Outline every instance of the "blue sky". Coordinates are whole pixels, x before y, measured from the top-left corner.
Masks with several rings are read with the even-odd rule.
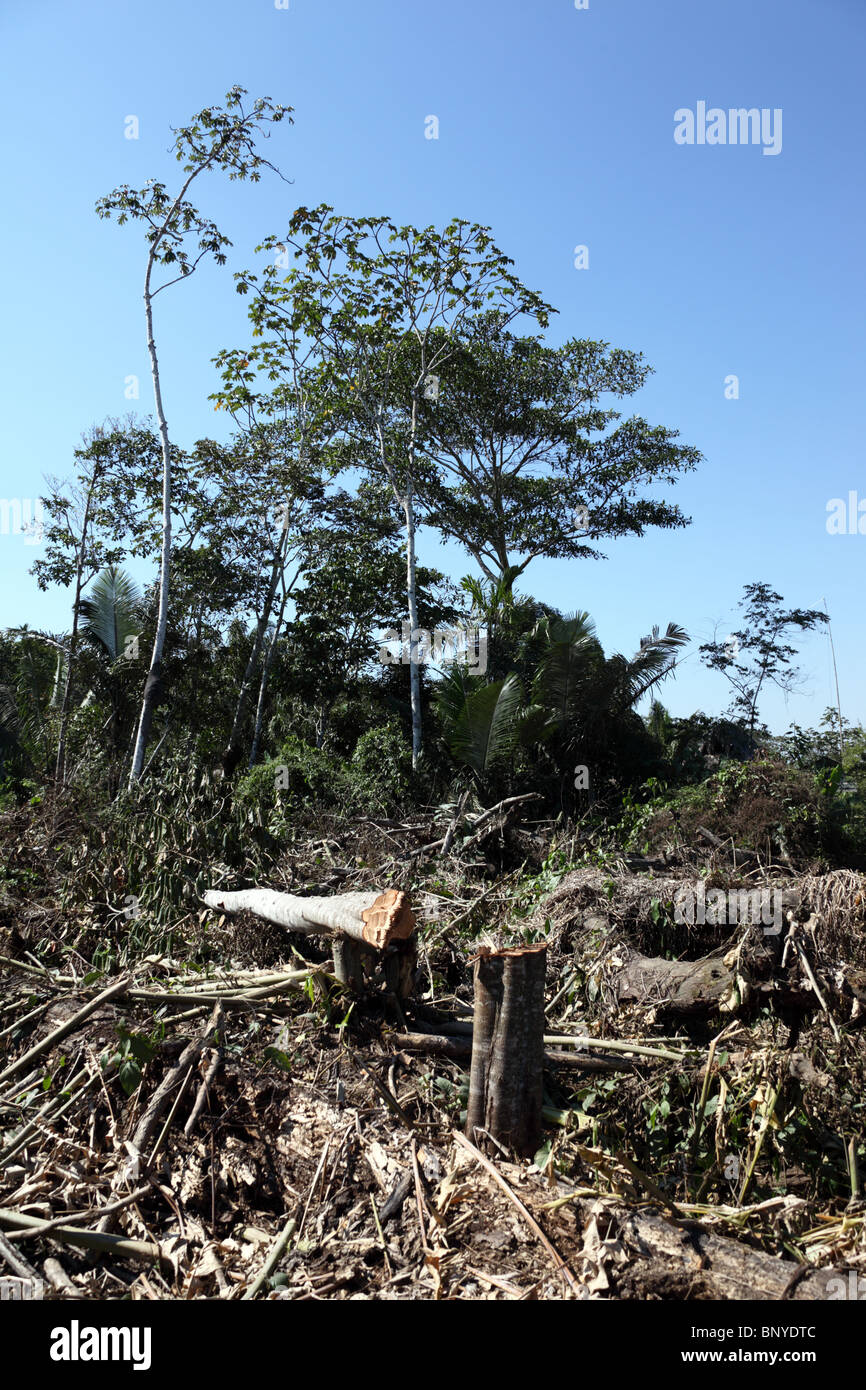
[[[145,3],[4,0],[0,22],[5,216],[1,226],[3,442],[0,499],[36,497],[47,473],[66,476],[82,431],[110,415],[152,410],[140,294],[144,260],[141,233],[96,219],[95,199],[120,183],[177,177],[168,131],[236,84],[294,107],[294,125],[278,127],[266,151],[293,183],[266,176],[253,187],[210,177],[195,185],[195,201],[235,243],[228,268],[209,268],[157,299],[157,334],[170,432],[182,446],[226,430],[206,398],[215,387],[214,353],[247,340],[244,303],[234,292],[231,271],[252,263],[252,247],[301,204],[425,225],[459,217],[489,225],[523,280],[560,309],[549,336],[595,338],[643,352],[656,375],[624,408],[671,427],[706,456],[699,470],[666,494],[694,519],[689,529],[608,544],[606,562],[533,562],[525,587],[564,610],[589,609],[606,650],[631,651],[653,624],[677,620],[693,634],[694,648],[662,696],[676,714],[723,709],[728,689],[696,656],[697,643],[738,626],[734,607],[746,582],[765,579],[794,607],[830,607],[845,717],[866,722],[862,608],[866,534],[827,534],[829,499],[866,496],[861,410],[866,365],[863,341],[864,104],[862,94],[866,7],[861,0],[730,0],[722,7],[673,0],[544,0],[292,0],[281,10],[270,0],[149,0]],[[0,624],[66,629],[70,596],[39,593],[28,571],[38,550],[19,535],[0,534]],[[761,144],[677,144],[674,112],[706,107],[782,110],[781,151],[766,155]],[[768,697],[761,711],[774,729],[816,722],[834,696],[828,642],[822,631],[801,643],[805,694]],[[423,533],[419,558],[458,577],[472,568],[460,552]],[[141,378],[140,402],[123,397],[131,373]],[[577,245],[589,247],[589,269],[574,268]],[[139,118],[139,139],[123,136],[128,115]],[[429,115],[438,116],[439,138],[424,138]],[[739,399],[726,399],[725,382],[738,377]]]

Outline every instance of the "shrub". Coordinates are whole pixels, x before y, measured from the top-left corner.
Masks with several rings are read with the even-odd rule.
[[[399,722],[392,719],[385,724],[370,729],[358,739],[351,761],[349,772],[352,800],[362,810],[388,812],[406,798],[411,776],[411,751]]]
[[[275,757],[251,769],[237,784],[236,799],[241,805],[258,806],[264,814],[276,808],[315,803],[318,807],[343,804],[347,793],[347,778],[340,761],[323,750],[307,743],[295,735],[288,735]]]

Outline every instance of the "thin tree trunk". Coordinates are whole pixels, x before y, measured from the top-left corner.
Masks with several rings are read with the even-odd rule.
[[[254,731],[248,766],[252,768],[256,762],[261,735],[267,685],[276,650],[276,646],[282,624],[290,590],[285,589],[279,613],[276,620],[274,629],[263,666],[259,688]]]
[[[152,248],[148,261],[144,294],[147,329],[147,339],[159,431],[162,446],[163,470],[162,541],[157,624],[149,671],[146,680],[130,775],[130,785],[136,783],[141,775],[155,708],[163,694],[162,677],[162,658],[167,627],[172,526],[171,517],[172,478],[170,444],[162,399],[158,359],[153,332],[152,298],[150,290],[150,279],[157,242]]]
[[[410,691],[412,726],[412,768],[417,771],[422,746],[421,695],[421,683],[416,640],[415,635],[418,630],[418,619],[416,581],[415,520],[413,491],[415,466],[415,443],[417,434],[419,386],[417,382],[412,397],[411,430],[410,435],[406,506],[407,540],[407,586],[410,628]],[[427,377],[425,366],[421,380]]]
[[[265,634],[270,620],[279,579],[284,567],[288,529],[288,506],[286,506],[278,545],[274,555],[268,589],[262,611],[258,619],[253,647],[251,651],[240,687],[232,728],[228,742],[220,761],[224,777],[230,777],[240,759],[240,748],[245,717],[254,680],[259,666]]]
[[[165,236],[193,181],[218,158],[228,139],[227,133],[208,158],[191,170],[151,242],[147,261],[143,293],[145,308],[148,349],[163,459],[162,539],[157,626],[149,671],[145,684],[130,773],[130,785],[135,784],[141,776],[155,708],[163,697],[162,660],[167,626],[172,528],[171,521],[172,474],[169,434],[163,406],[158,358],[154,337],[151,283],[152,272]]]
[[[76,587],[73,608],[73,623],[67,660],[65,681],[60,713],[60,721],[55,769],[55,777],[62,786],[65,782],[66,745],[71,698],[73,672],[77,650],[81,594],[83,586],[83,572],[92,495],[98,471],[94,469],[87,495],[78,555],[76,565]]]
[[[397,477],[389,461],[380,412],[376,417],[380,458],[395,497],[404,512],[406,531],[407,583],[407,601],[410,629],[410,695],[412,726],[412,768],[417,769],[422,746],[421,691],[420,673],[418,669],[418,618],[416,586],[415,522],[413,491],[414,451],[418,404],[416,387],[413,392],[412,419],[408,464],[408,475],[405,495],[401,495],[397,485]]]
[[[50,709],[57,708],[61,675],[64,669],[63,655],[62,652],[58,652],[51,698],[49,704]]]
[[[542,1131],[546,943],[494,952],[484,951],[475,960],[475,1012],[466,1135],[474,1144],[479,1142],[478,1130],[523,1156],[531,1156],[538,1148]]]
[[[407,534],[407,590],[410,630],[410,692],[412,727],[412,769],[417,770],[422,748],[421,687],[418,651],[418,616],[416,586],[415,525],[413,499],[410,485],[405,506]]]

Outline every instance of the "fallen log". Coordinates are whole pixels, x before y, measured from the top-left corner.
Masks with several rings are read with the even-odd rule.
[[[765,1253],[730,1238],[713,1233],[696,1221],[679,1221],[659,1215],[631,1210],[603,1200],[576,1200],[578,1220],[587,1228],[594,1223],[603,1245],[594,1240],[593,1260],[606,1249],[611,1251],[610,1259],[601,1256],[610,1296],[620,1299],[754,1301],[840,1300],[849,1297],[848,1284],[858,1287],[856,1272],[845,1267],[816,1269]]]
[[[600,991],[615,1008],[629,1003],[652,1008],[658,1017],[710,1016],[717,1013],[739,1015],[765,1001],[798,1014],[820,1006],[827,1008],[826,1002],[809,977],[810,971],[790,963],[786,968],[776,963],[774,951],[756,942],[729,942],[697,960],[673,960],[646,956],[619,942],[592,972]],[[857,1022],[857,994],[844,970],[824,980],[823,987],[842,1014]]]
[[[605,983],[619,1004],[628,1003],[653,1004],[661,1012],[682,1015],[712,1013],[733,1002],[736,974],[733,964],[727,962],[731,949],[729,944],[696,961],[680,961],[648,957],[630,951],[625,962]]]
[[[262,888],[234,892],[206,891],[201,900],[209,907],[231,913],[245,910],[288,930],[310,934],[341,933],[377,951],[382,951],[392,943],[410,938],[416,926],[408,893],[391,889],[377,894],[374,890],[323,897],[303,897]]]
[[[471,1037],[454,1037],[443,1034],[419,1033],[391,1033],[387,1040],[401,1051],[421,1055],[441,1057],[459,1062],[471,1060],[472,1046]],[[635,1070],[636,1062],[610,1057],[595,1057],[555,1050],[544,1052],[544,1066],[556,1066],[593,1073],[628,1072]]]

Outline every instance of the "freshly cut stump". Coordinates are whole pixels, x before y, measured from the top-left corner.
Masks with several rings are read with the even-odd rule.
[[[482,1148],[488,1136],[525,1157],[536,1153],[542,1135],[544,1001],[546,943],[494,952],[482,951],[475,961],[474,984],[474,1024],[466,1137]]]

